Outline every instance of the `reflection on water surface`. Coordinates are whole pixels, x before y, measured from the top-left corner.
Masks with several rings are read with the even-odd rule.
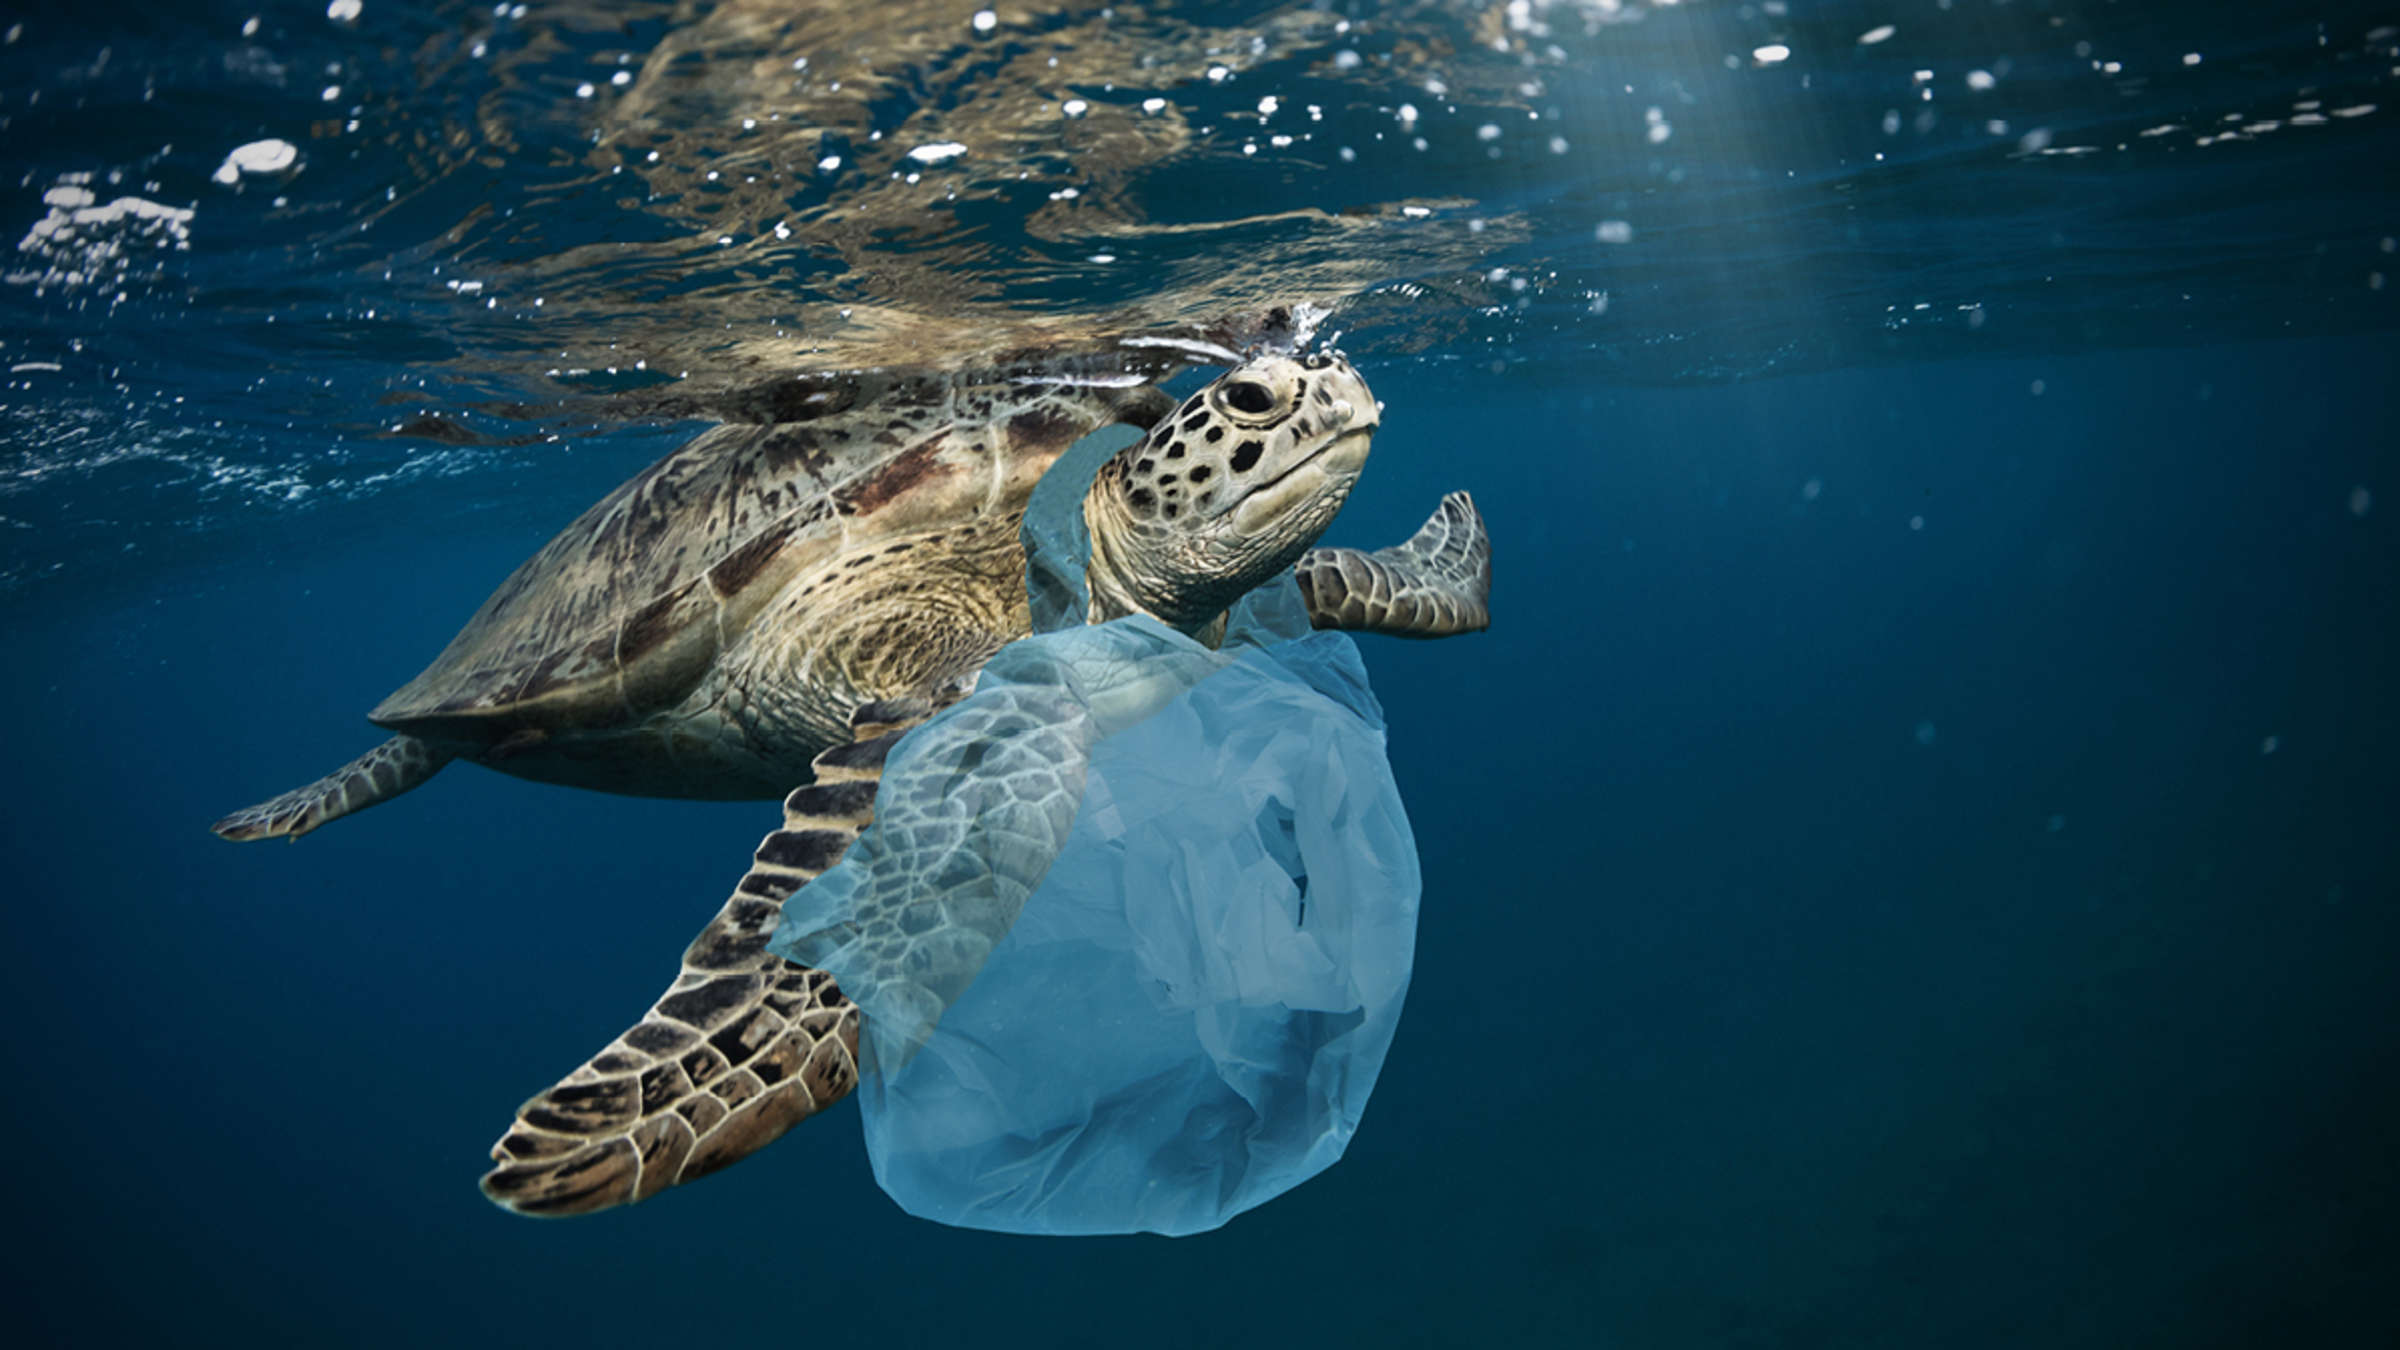
[[[129,19],[105,36],[26,19],[0,51],[0,139],[18,184],[19,241],[0,285],[8,325],[0,574],[17,581],[64,565],[126,518],[125,492],[163,493],[195,527],[523,462],[545,440],[628,415],[756,416],[761,388],[792,375],[875,366],[968,366],[1140,332],[1242,333],[1268,306],[1309,302],[1333,311],[1326,331],[1364,363],[1419,363],[1441,378],[1701,382],[1848,364],[2353,331],[2390,325],[2388,236],[2353,223],[2392,205],[2393,181],[2348,167],[2388,157],[2394,25],[2234,6],[2134,13],[2123,6],[1642,3],[1600,0],[1354,4],[735,4],[362,4],[356,12],[204,10]],[[321,439],[296,456],[280,433],[304,426]]]

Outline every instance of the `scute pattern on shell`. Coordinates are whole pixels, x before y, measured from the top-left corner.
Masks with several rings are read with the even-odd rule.
[[[852,378],[844,399],[807,421],[716,426],[665,457],[587,510],[505,580],[429,667],[372,711],[371,719],[392,729],[489,742],[522,730],[618,726],[678,699],[782,583],[805,565],[888,532],[879,514],[913,488],[943,476],[992,473],[992,456],[1054,458],[1078,437],[1122,415],[1146,390],[869,373]]]

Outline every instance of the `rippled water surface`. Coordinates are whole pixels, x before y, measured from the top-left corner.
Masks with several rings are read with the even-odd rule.
[[[6,994],[20,1187],[17,1318],[44,1342],[650,1343],[729,1334],[851,1344],[1888,1346],[2380,1343],[2395,1246],[2396,628],[2392,447],[2400,444],[2400,6],[2059,0],[1446,0],[1385,4],[303,3],[28,11],[0,18],[0,574],[18,975]],[[507,1110],[617,1028],[661,980],[767,823],[753,806],[625,801],[467,772],[290,849],[219,844],[205,822],[366,748],[364,710],[421,666],[506,571],[608,488],[713,420],[774,420],[796,387],[865,370],[1126,366],[1128,336],[1245,340],[1304,305],[1388,404],[1374,464],[1335,542],[1390,543],[1454,487],[1474,490],[1499,542],[1494,631],[1444,644],[1369,644],[1428,878],[1418,974],[1391,1067],[1349,1158],[1317,1183],[1204,1239],[1040,1244],[909,1222],[873,1190],[847,1116],[816,1123],[728,1176],[592,1221],[532,1225],[488,1209],[472,1182]]]
[[[739,411],[738,392],[795,370],[968,361],[1002,350],[1220,322],[1279,303],[1321,303],[1352,352],[1472,389],[1498,378],[1667,385],[1870,364],[2382,330],[2390,323],[2391,113],[2392,35],[2375,6],[1583,3],[1014,7],[953,5],[378,5],[342,22],[310,8],[173,6],[90,25],[25,19],[0,53],[0,142],[22,232],[0,284],[10,367],[0,508],[14,537],[0,567],[9,585],[116,550],[126,527],[173,518],[179,536],[535,464],[616,410]]]

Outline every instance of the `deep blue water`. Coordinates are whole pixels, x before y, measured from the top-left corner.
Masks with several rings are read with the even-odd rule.
[[[0,50],[0,231],[23,233],[1,287],[0,553],[6,874],[12,916],[9,1327],[28,1343],[637,1344],[728,1334],[863,1346],[2187,1346],[2383,1344],[2399,1334],[2400,552],[2400,283],[2391,93],[2400,9],[2067,3],[1732,6],[1538,6],[1513,30],[1506,6],[1358,6],[1347,34],[1306,6],[1127,11],[1160,68],[1069,89],[1095,104],[1172,99],[1194,135],[1156,155],[975,142],[949,215],[890,200],[886,171],[777,190],[790,241],[740,192],[696,185],[748,105],[712,89],[796,50],[665,6],[405,7],[371,0],[350,27],[310,4],[34,19]],[[214,840],[215,816],[324,772],[377,739],[363,711],[419,668],[518,559],[760,377],[1069,313],[1164,326],[1282,294],[1321,302],[1388,410],[1370,471],[1328,539],[1373,546],[1405,535],[1446,489],[1471,488],[1498,542],[1492,631],[1438,644],[1364,639],[1426,871],[1416,984],[1373,1106],[1339,1166],[1216,1234],[1180,1239],[1004,1239],[910,1220],[876,1190],[846,1107],[718,1177],[598,1217],[537,1224],[494,1210],[473,1186],[509,1110],[622,1027],[735,877],[773,808],[609,798],[456,767],[423,791],[285,847]],[[845,159],[997,125],[1015,64],[933,44],[839,125]],[[193,211],[164,236],[38,235],[60,186]],[[211,182],[232,147],[272,135],[307,156],[288,181]],[[1001,11],[1001,37],[1038,57],[1044,32],[1103,50],[1092,16]],[[1264,95],[1325,112],[1286,157],[1251,110]],[[955,47],[974,4],[922,19]],[[665,147],[646,189],[609,169]]]

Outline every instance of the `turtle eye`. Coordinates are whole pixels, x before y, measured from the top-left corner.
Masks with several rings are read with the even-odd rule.
[[[1274,406],[1273,394],[1264,385],[1253,381],[1238,381],[1227,385],[1222,395],[1224,402],[1237,411],[1252,415],[1260,415],[1269,412]]]

